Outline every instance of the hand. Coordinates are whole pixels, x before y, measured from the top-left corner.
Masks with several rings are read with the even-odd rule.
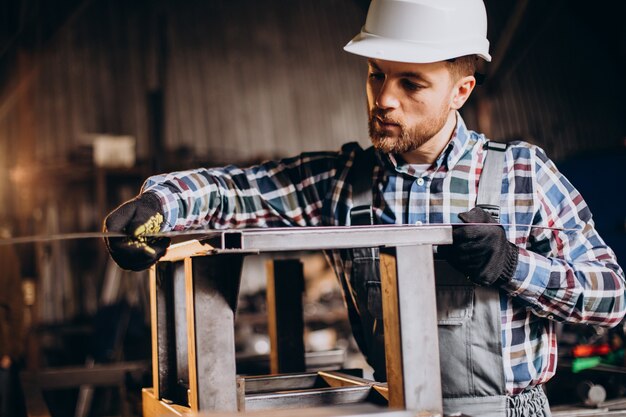
[[[148,268],[164,255],[171,239],[163,237],[159,238],[146,236],[145,235],[159,232],[164,221],[163,212],[159,199],[154,193],[147,192],[125,203],[116,209],[107,216],[104,223],[104,232],[126,233],[129,237],[111,238],[104,238],[112,258],[121,268],[136,271]]]
[[[519,252],[518,248],[507,240],[504,229],[500,226],[462,225],[454,225],[453,230],[453,244],[448,246],[440,246],[439,251],[454,267],[465,274],[476,284],[486,286],[496,283],[502,283],[510,281],[516,269],[517,265]],[[497,223],[489,214],[480,208],[474,208],[468,212],[459,214],[459,218],[466,223]]]

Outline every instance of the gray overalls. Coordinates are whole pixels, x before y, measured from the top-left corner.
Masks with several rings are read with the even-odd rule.
[[[476,286],[445,261],[437,260],[435,264],[439,343],[444,413],[449,414],[461,412],[465,415],[487,417],[550,416],[549,408],[541,387],[514,397],[507,397],[506,392],[502,354],[501,333],[500,291],[496,288]],[[375,372],[375,379],[386,381],[384,342],[378,248],[360,248],[341,252],[341,257],[351,265],[350,283],[342,282],[344,291],[356,292],[356,297],[345,296],[354,337]],[[357,155],[348,180],[352,184],[353,206],[350,215],[351,225],[367,225],[375,223],[372,213],[372,174],[375,158],[374,150],[370,148]],[[480,181],[477,204],[498,218],[505,145],[489,141],[486,147],[494,155],[486,160],[482,177],[493,181]]]

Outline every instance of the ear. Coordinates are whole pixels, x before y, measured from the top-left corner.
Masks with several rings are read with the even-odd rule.
[[[473,75],[469,75],[461,78],[457,81],[453,87],[452,91],[453,95],[451,101],[451,108],[455,110],[460,109],[465,103],[471,94],[476,84],[476,80]]]

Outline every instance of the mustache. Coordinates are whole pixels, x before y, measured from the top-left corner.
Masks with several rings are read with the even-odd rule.
[[[383,123],[390,124],[394,124],[402,126],[402,123],[394,118],[389,116],[389,112],[383,110],[377,109],[375,109],[370,112],[370,120],[373,121],[374,119],[378,119]]]

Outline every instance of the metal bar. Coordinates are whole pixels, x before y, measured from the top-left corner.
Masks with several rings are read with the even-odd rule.
[[[163,303],[160,309],[164,315],[161,334],[160,353],[170,372],[160,373],[161,386],[167,388],[167,392],[161,392],[161,399],[167,399],[181,405],[189,405],[189,400],[187,392],[190,382],[189,351],[189,343],[188,308],[186,266],[185,262],[165,263],[169,264],[168,275],[165,281],[166,286],[161,290]]]
[[[217,256],[188,258],[184,261],[192,267],[192,292],[187,296],[193,299],[193,317],[188,319],[189,328],[193,330],[195,343],[193,360],[190,346],[190,398],[196,398],[198,411],[237,411],[237,396],[234,335],[234,314],[236,307],[240,278],[244,257],[239,254],[222,254]],[[195,363],[195,387],[191,374],[191,365]]]
[[[390,405],[416,411],[434,413],[442,413],[442,397],[439,358],[434,269],[432,255],[432,247],[427,245],[397,247],[394,256],[387,254],[381,254],[381,268],[387,372]]]
[[[333,249],[365,247],[391,247],[424,244],[443,244],[452,242],[451,226],[433,226],[383,225],[381,226],[325,227],[254,229],[225,231],[207,237],[201,241],[209,244],[216,250],[244,250],[265,252],[278,251]]]
[[[296,259],[267,261],[267,293],[268,327],[271,348],[270,355],[270,372],[274,374],[283,373],[304,372],[306,368],[305,361],[305,353],[303,336],[304,330],[302,295],[304,291],[303,263]]]
[[[434,265],[431,245],[420,245],[413,247],[396,247],[396,254],[398,277],[398,292],[403,359],[403,368],[406,409],[439,413],[443,413],[438,336]],[[421,302],[416,303],[418,295]],[[416,273],[421,274],[416,280]]]
[[[159,344],[158,340],[160,335],[160,331],[158,325],[159,321],[157,313],[158,308],[157,307],[158,292],[157,287],[157,274],[156,270],[160,267],[159,263],[150,268],[149,273],[150,308],[151,320],[151,343],[152,375],[152,379],[153,395],[158,399],[160,399],[160,376],[159,371],[160,367],[159,360],[159,352],[158,348]]]
[[[299,408],[326,405],[348,404],[361,402],[367,399],[371,391],[371,387],[367,386],[353,386],[351,387],[329,388],[323,388],[300,391],[293,391],[284,393],[256,394],[246,396],[246,411],[267,409],[272,408]]]

